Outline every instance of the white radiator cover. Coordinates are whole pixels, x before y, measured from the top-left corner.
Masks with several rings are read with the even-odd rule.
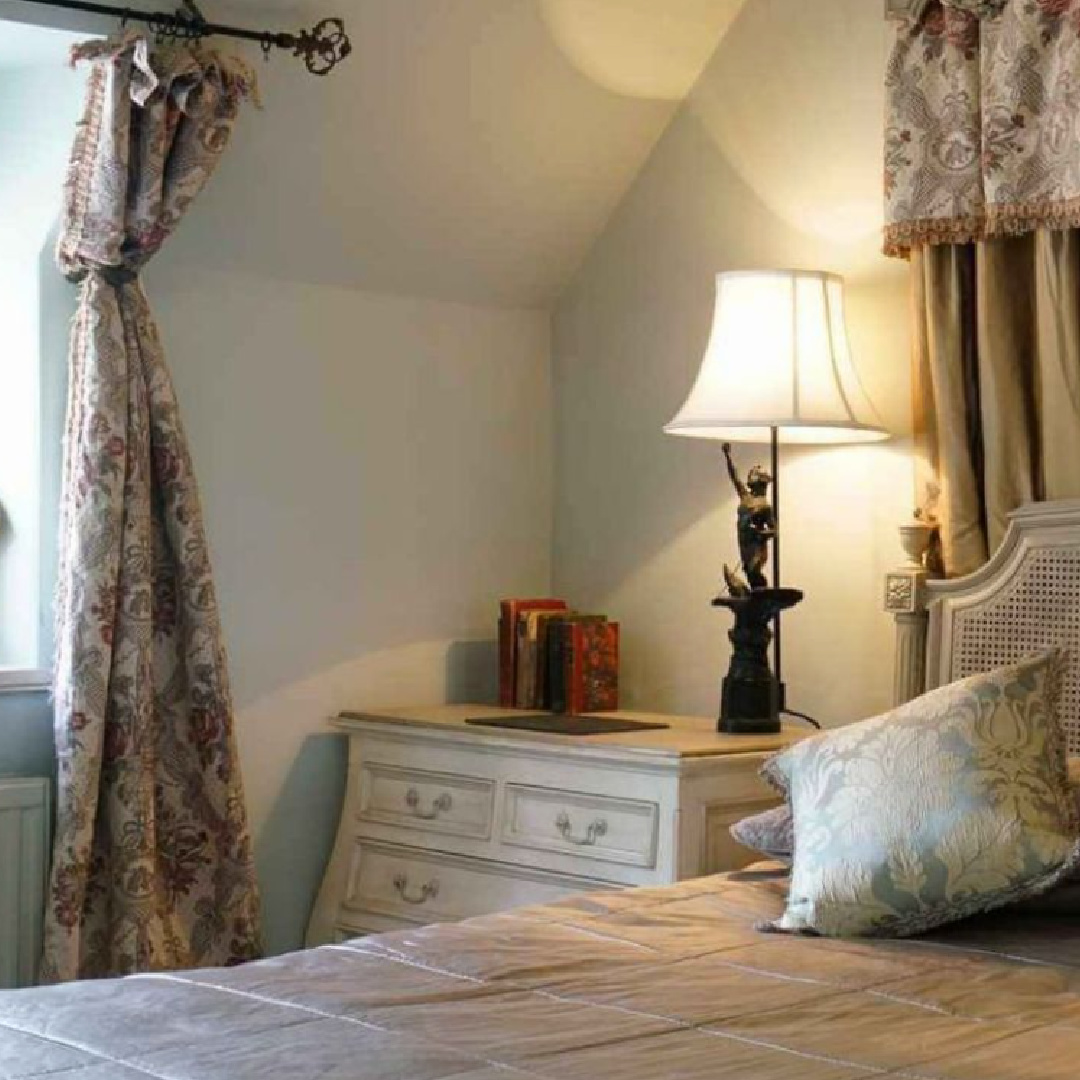
[[[35,982],[41,947],[41,936],[48,861],[49,815],[49,783],[43,779],[0,778],[0,988],[31,986]]]

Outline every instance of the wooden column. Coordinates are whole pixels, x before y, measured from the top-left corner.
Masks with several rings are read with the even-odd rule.
[[[923,561],[933,531],[920,523],[900,527],[901,541],[909,560],[906,564],[886,575],[884,607],[894,617],[896,629],[893,705],[901,705],[922,694],[926,687],[926,653],[928,622],[926,587],[928,574]]]

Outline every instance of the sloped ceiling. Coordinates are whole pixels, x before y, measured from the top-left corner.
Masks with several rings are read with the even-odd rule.
[[[560,293],[646,158],[676,106],[708,59],[741,0],[391,0],[306,5],[306,12],[280,14],[253,0],[247,22],[343,12],[356,52],[326,80],[309,77],[283,56],[261,66],[265,111],[247,116],[236,138],[248,165],[228,161],[201,203],[198,213],[218,216],[221,236],[232,239],[208,257],[226,266],[306,280],[504,306],[546,306]]]
[[[265,109],[242,117],[232,150],[196,208],[200,226],[187,245],[179,234],[171,246],[172,258],[224,269],[319,283],[506,306],[547,307],[566,285],[744,0],[312,0],[299,5],[278,0],[202,0],[206,16],[259,27],[293,28],[335,12],[345,16],[355,53],[326,79],[308,76],[298,62],[280,54],[259,65]],[[0,0],[0,17],[41,17],[42,7]],[[142,0],[141,7],[170,7]]]

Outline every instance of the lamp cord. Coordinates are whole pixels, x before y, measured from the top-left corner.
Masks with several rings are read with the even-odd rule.
[[[817,730],[822,730],[822,724],[812,717],[804,713],[787,708],[785,708],[780,711],[782,715],[794,717],[802,721]]]

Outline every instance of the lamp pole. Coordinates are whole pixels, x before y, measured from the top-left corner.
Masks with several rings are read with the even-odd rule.
[[[773,425],[770,429],[771,468],[773,480],[774,523],[775,536],[773,542],[773,586],[778,589],[781,585],[780,473],[779,464],[779,428]],[[778,685],[780,711],[784,711],[786,704],[782,673],[781,615],[777,612],[773,625],[774,674]]]

